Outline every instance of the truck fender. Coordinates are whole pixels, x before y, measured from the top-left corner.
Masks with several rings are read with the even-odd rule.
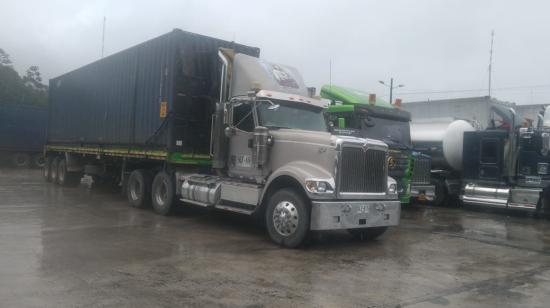
[[[305,186],[305,180],[310,178],[321,179],[333,179],[332,175],[323,168],[321,166],[304,161],[294,161],[275,170],[269,177],[260,197],[260,205],[263,205],[266,198],[272,189],[277,189],[278,187],[285,186],[295,187],[299,185],[303,194],[309,198],[311,197]]]

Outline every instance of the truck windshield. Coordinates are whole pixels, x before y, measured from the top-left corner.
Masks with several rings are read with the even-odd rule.
[[[410,148],[411,146],[410,131],[409,121],[399,121],[390,119],[374,117],[362,117],[360,122],[360,128],[365,137],[374,139],[378,139],[388,143],[389,146],[400,146]]]
[[[313,106],[302,103],[296,103],[277,100],[271,100],[271,104],[267,101],[260,101],[257,106],[257,112],[259,120],[259,124],[269,128],[296,129],[314,131],[328,131],[327,125],[323,114],[323,110],[321,107]]]

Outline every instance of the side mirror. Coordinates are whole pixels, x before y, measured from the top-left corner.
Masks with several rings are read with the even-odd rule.
[[[334,128],[335,126],[333,121],[328,121],[329,131],[332,131],[330,132],[334,131]]]

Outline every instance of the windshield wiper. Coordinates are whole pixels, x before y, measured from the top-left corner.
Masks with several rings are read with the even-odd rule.
[[[290,127],[282,126],[272,125],[263,125],[266,127],[276,129],[293,129]]]

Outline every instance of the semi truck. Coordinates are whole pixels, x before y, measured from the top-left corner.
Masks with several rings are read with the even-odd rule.
[[[45,143],[45,136],[47,121],[47,107],[18,104],[12,104],[2,103],[0,106],[0,158],[3,162],[2,165],[8,165],[21,168],[36,167],[42,168],[44,163],[43,152],[43,147]]]
[[[492,100],[487,106],[485,113],[487,117],[474,120],[454,119],[436,119],[420,121],[412,125],[413,143],[432,155],[435,168],[434,172],[439,172],[438,178],[448,197],[457,196],[464,204],[547,213],[550,206],[550,174],[548,169],[550,145],[550,110],[546,109],[543,115],[538,115],[538,122],[536,126],[524,122],[517,116],[513,105]]]
[[[486,130],[468,131],[464,133],[463,163],[464,167],[463,176],[463,187],[460,198],[466,204],[532,211],[546,213],[550,210],[550,171],[548,167],[550,163],[550,108],[545,109],[544,115],[539,116],[537,125],[522,124],[513,108],[495,105],[491,109],[490,126]]]
[[[435,188],[431,181],[430,173],[431,167],[431,160],[429,156],[420,152],[412,150],[409,124],[412,118],[409,113],[381,99],[377,98],[375,94],[369,94],[365,92],[335,85],[324,85],[321,90],[321,97],[331,101],[327,111],[328,117],[336,127],[335,132],[341,135],[349,135],[358,137],[380,139],[389,145],[389,175],[397,180],[398,193],[401,203],[406,204],[410,202],[411,198],[417,200],[434,200]]]
[[[169,33],[50,80],[50,117],[44,174],[45,179],[64,186],[76,186],[84,174],[92,176],[97,181],[116,184],[125,189],[129,203],[135,207],[147,207],[150,203],[157,214],[169,215],[179,203],[260,217],[264,221],[270,238],[283,247],[295,248],[302,243],[310,231],[325,230],[348,230],[352,235],[365,239],[377,238],[389,227],[399,224],[401,210],[396,191],[396,183],[387,173],[388,146],[380,140],[332,135],[323,114],[323,104],[310,96],[298,71],[292,67],[268,62],[259,58],[259,49],[175,29]]]

